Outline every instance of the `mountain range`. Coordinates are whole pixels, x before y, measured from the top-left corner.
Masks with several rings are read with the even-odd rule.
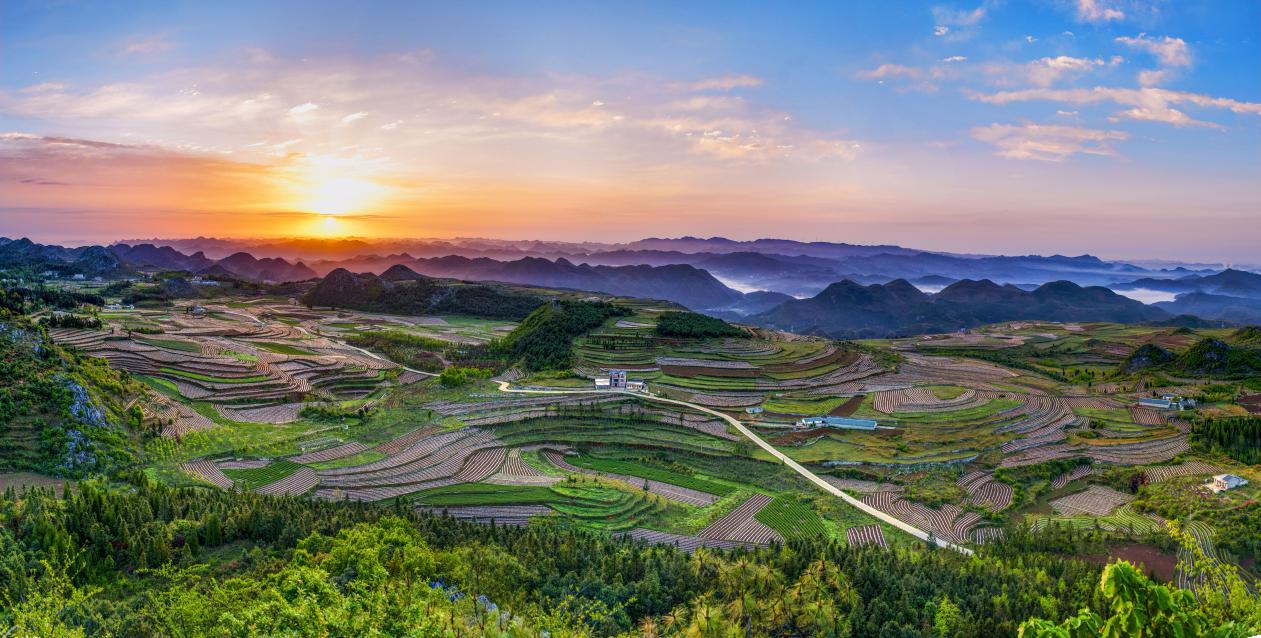
[[[651,238],[625,243],[563,242],[529,240],[447,239],[230,240],[207,238],[144,241],[187,252],[200,251],[221,257],[237,251],[289,259],[302,259],[321,275],[341,266],[355,272],[381,272],[398,262],[420,269],[410,261],[451,255],[509,261],[532,257],[596,266],[657,265],[687,264],[707,271],[728,286],[743,291],[770,290],[800,297],[811,296],[843,278],[860,283],[886,283],[900,277],[917,283],[920,278],[983,279],[1032,287],[1048,282],[1067,279],[1083,285],[1109,285],[1146,277],[1168,279],[1187,276],[1213,274],[1217,270],[1176,267],[1149,268],[1122,262],[1106,261],[1093,256],[1000,256],[946,253],[895,246],[765,239],[738,241],[720,237],[706,238],[682,237],[678,238]]]
[[[862,285],[848,280],[834,283],[813,298],[788,300],[768,311],[748,317],[748,322],[792,331],[842,338],[873,338],[949,332],[997,322],[1026,319],[1054,321],[1108,321],[1128,323],[1165,319],[1171,316],[1165,311],[1122,296],[1104,287],[1083,287],[1069,281],[1050,282],[1028,292],[1012,285],[1000,285],[988,280],[960,280],[933,294],[924,293],[905,280],[899,279],[887,284]]]
[[[1184,268],[1151,269],[1087,256],[1013,257],[940,254],[897,247],[772,240],[743,241],[685,238],[613,244],[480,240],[367,242],[363,240],[288,240],[268,245],[290,256],[269,255],[259,258],[242,250],[221,254],[245,243],[235,240],[200,239],[70,248],[37,244],[27,239],[0,239],[0,266],[41,264],[61,272],[114,276],[142,269],[176,270],[268,282],[309,281],[325,276],[315,292],[330,306],[336,300],[329,287],[374,299],[398,282],[444,279],[570,289],[668,301],[723,318],[801,332],[841,337],[884,336],[959,330],[993,322],[1020,319],[1133,322],[1170,320],[1173,315],[1191,314],[1205,319],[1247,323],[1261,320],[1261,275],[1241,270],[1194,271]],[[459,250],[517,256],[511,259],[451,254],[418,257],[409,252],[363,253],[339,259],[294,260],[292,250],[312,250],[322,254],[404,246],[428,250]],[[1089,282],[1102,278],[1114,289],[1181,292],[1176,299],[1149,306]],[[564,256],[547,258],[527,253],[583,252],[583,262]],[[1002,278],[958,276],[965,272],[1003,272]],[[186,254],[180,247],[213,247],[212,258],[203,249]],[[382,301],[360,304],[366,309],[382,309]],[[891,278],[881,272],[902,272],[911,276]]]
[[[1171,301],[1163,301],[1152,304],[1175,314],[1190,314],[1209,319],[1216,319],[1240,323],[1261,323],[1261,274],[1234,269],[1227,269],[1211,275],[1190,275],[1171,279],[1143,278],[1113,286],[1114,289],[1126,291],[1141,290],[1176,293],[1176,297]]]
[[[259,259],[248,253],[239,252],[217,260],[208,258],[200,251],[190,254],[185,254],[171,247],[148,244],[129,245],[121,243],[108,246],[88,246],[76,248],[39,244],[25,238],[14,240],[0,237],[0,268],[25,267],[32,270],[50,270],[68,275],[77,274],[108,277],[125,275],[148,269],[185,271],[190,273],[233,277],[252,281],[281,283],[313,279],[320,276],[300,261],[291,263],[282,258],[268,257]]]

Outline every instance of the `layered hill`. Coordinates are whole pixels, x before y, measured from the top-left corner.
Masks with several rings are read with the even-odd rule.
[[[302,302],[310,306],[324,306],[396,314],[416,315],[421,314],[460,314],[492,318],[519,319],[526,317],[547,298],[543,295],[526,294],[490,285],[475,285],[462,282],[435,279],[414,273],[409,276],[401,267],[391,272],[391,278],[387,279],[370,273],[356,274],[344,269],[332,271],[302,297]]]
[[[320,275],[300,261],[293,263],[277,257],[257,258],[247,252],[238,252],[218,260],[207,258],[202,251],[185,254],[169,246],[160,246],[149,243],[132,245],[123,243],[107,246],[88,246],[73,248],[35,243],[26,238],[14,240],[0,237],[0,268],[24,268],[34,272],[52,271],[60,275],[82,274],[87,277],[115,277],[133,274],[141,270],[183,271],[197,274],[238,278],[250,281],[283,283],[313,279]]]
[[[422,274],[468,280],[484,280],[601,292],[617,295],[673,301],[694,309],[716,308],[735,304],[743,299],[743,294],[726,286],[706,271],[686,264],[663,265],[597,266],[577,264],[563,258],[554,260],[532,257],[507,262],[484,258],[471,259],[457,255],[437,258],[415,260],[410,267]]]
[[[1170,279],[1142,278],[1109,286],[1117,290],[1127,290],[1142,289],[1175,293],[1202,293],[1234,297],[1251,298],[1261,298],[1261,274],[1229,268],[1218,273],[1207,275],[1191,275]]]
[[[813,298],[787,301],[768,311],[748,317],[750,322],[786,330],[841,338],[864,337],[881,337],[953,331],[996,322],[1023,319],[1058,321],[1096,321],[1135,322],[1166,319],[1169,313],[1121,296],[1103,287],[1083,287],[1068,281],[1051,282],[1028,292],[1011,285],[1000,285],[988,280],[961,280],[934,294],[924,293],[906,281],[900,279],[889,283],[864,286],[847,280],[833,284]]]

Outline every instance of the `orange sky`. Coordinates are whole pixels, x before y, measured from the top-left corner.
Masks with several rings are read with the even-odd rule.
[[[499,15],[471,15],[454,7],[360,12],[279,1],[242,7],[114,8],[25,5],[11,9],[0,30],[0,234],[57,242],[105,242],[125,237],[262,236],[482,237],[625,241],[651,236],[781,237],[1002,254],[1049,253],[1252,261],[1261,250],[1261,87],[1255,74],[1233,72],[1255,48],[1255,32],[1241,26],[1256,9],[1242,4],[1206,23],[1195,15],[1132,13],[1100,21],[1065,5],[1034,10],[993,2],[959,14],[932,4],[886,12],[878,3],[825,3],[790,12],[750,8],[717,27],[701,4],[638,12],[506,9]],[[305,30],[278,28],[296,14]]]

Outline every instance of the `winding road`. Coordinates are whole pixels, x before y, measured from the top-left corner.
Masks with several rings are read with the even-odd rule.
[[[678,405],[720,418],[733,427],[744,436],[797,473],[828,493],[841,499],[855,508],[924,541],[932,540],[940,547],[953,550],[966,555],[973,555],[972,550],[941,539],[864,503],[824,480],[767,442],[736,419],[721,412],[689,402],[622,390],[574,390],[562,389],[554,390],[514,388],[506,381],[498,381],[499,390],[506,393],[539,394],[598,394],[619,393],[659,403]],[[345,346],[361,352],[368,356],[397,365],[406,370],[427,376],[438,376],[433,373],[417,370],[397,363],[375,353],[351,345],[339,340],[333,340]],[[299,325],[298,330],[311,334]]]
[[[736,419],[724,413],[688,402],[621,390],[552,390],[513,388],[505,381],[498,381],[500,391],[511,393],[546,394],[599,394],[620,393],[655,402],[682,406],[720,418],[732,426],[744,436],[782,462],[790,468],[828,493],[840,498],[848,504],[879,520],[889,524],[915,537],[926,541],[931,538],[938,546],[956,551],[966,555],[973,555],[972,550],[935,537],[924,531],[866,504],[827,482],[761,438]]]

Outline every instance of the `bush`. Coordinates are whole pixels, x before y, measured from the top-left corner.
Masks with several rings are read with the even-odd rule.
[[[482,368],[470,368],[451,366],[442,371],[439,377],[439,382],[446,387],[457,387],[478,380],[486,379],[494,375],[494,370]]]

